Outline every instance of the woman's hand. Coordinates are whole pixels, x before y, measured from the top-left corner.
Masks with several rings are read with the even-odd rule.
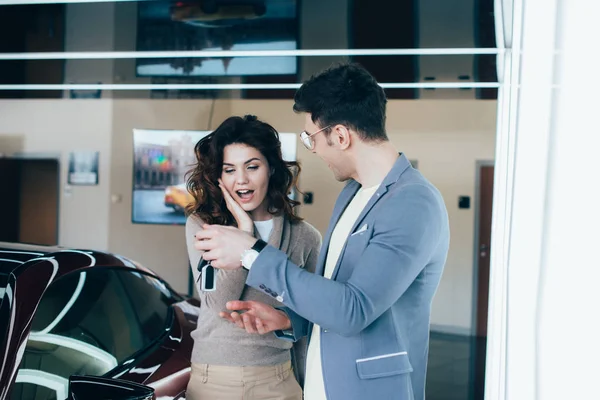
[[[251,234],[253,234],[254,230],[254,225],[252,220],[249,214],[243,209],[239,203],[237,203],[225,187],[220,178],[219,180],[219,186],[223,194],[228,209],[236,220],[237,225],[239,229]]]

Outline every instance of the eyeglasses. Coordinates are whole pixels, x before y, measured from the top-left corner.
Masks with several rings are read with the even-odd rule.
[[[309,133],[305,131],[301,132],[300,137],[301,140],[303,144],[307,149],[312,151],[313,150],[315,145],[314,140],[311,138],[318,133],[323,131],[331,127],[333,125],[329,125],[329,126],[323,128],[313,133]]]

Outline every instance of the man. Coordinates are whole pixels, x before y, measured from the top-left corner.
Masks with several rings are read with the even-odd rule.
[[[289,262],[284,253],[232,227],[208,226],[196,234],[196,247],[215,268],[231,269],[244,267],[249,270],[247,284],[275,297],[287,307],[281,312],[260,303],[232,301],[227,308],[246,312],[224,316],[250,332],[264,333],[274,331],[280,337],[296,340],[305,335],[309,336],[305,388],[305,400],[390,399],[424,399],[431,303],[440,280],[449,245],[449,228],[446,208],[438,190],[411,166],[405,155],[399,154],[389,141],[385,129],[386,98],[382,89],[367,71],[355,64],[344,64],[325,71],[306,82],[295,95],[294,111],[307,114],[301,138],[306,147],[326,162],[338,181],[349,181],[338,197],[314,275]]]

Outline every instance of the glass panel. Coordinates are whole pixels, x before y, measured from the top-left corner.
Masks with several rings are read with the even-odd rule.
[[[467,48],[495,47],[493,0],[462,0],[450,2],[443,0],[390,1],[386,0],[323,0],[318,2],[291,0],[265,1],[254,0],[240,1],[241,6],[218,0],[208,2],[162,1],[14,5],[0,6],[0,35],[14,38],[0,45],[0,52],[70,52],[230,50],[359,49]],[[317,56],[174,58],[136,58],[134,54],[126,59],[0,61],[0,84],[67,83],[141,84],[156,83],[179,84],[214,84],[299,83],[335,62],[350,60],[360,62],[381,82],[424,82],[434,76],[436,82],[454,81],[465,75],[472,81],[492,82],[496,80],[495,56],[362,56]],[[105,97],[128,98],[293,98],[294,89],[189,90],[173,89],[169,90],[118,91],[52,90],[0,90],[0,98],[90,98]],[[412,99],[431,96],[420,89],[389,89],[388,97]],[[496,98],[496,90],[479,90],[474,98]],[[447,92],[442,98],[465,98],[464,93]]]
[[[298,29],[297,6],[295,0],[280,0],[267,4],[260,2],[246,2],[246,4],[227,7],[216,2],[178,2],[164,1],[142,2],[138,4],[136,39],[136,51],[146,51],[231,50],[235,51],[274,50],[293,50],[298,48]],[[266,64],[262,59],[242,57],[226,58],[205,58],[184,59],[138,59],[136,67],[137,76],[164,76],[175,77],[206,76],[295,75],[297,71],[297,57],[273,57]]]

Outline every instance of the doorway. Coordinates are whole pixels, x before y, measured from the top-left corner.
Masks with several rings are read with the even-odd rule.
[[[471,374],[473,394],[471,398],[476,399],[483,399],[485,388],[485,375],[487,340],[489,287],[490,277],[490,263],[492,216],[494,180],[494,161],[480,161],[476,163],[475,220],[474,261],[473,316],[474,335],[472,348],[474,353],[472,360]]]
[[[476,207],[475,211],[476,215],[476,225],[475,230],[476,234],[475,249],[476,293],[475,301],[476,311],[476,337],[487,337],[489,281],[490,277],[490,252],[492,217],[494,172],[494,167],[493,162],[477,162],[477,178]]]
[[[59,159],[33,158],[0,158],[0,241],[26,243],[45,245],[58,245],[59,209]]]

